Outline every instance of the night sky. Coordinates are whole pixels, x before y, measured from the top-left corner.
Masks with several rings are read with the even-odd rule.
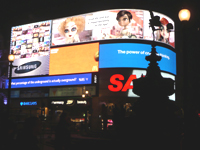
[[[123,8],[136,9],[143,9],[147,10],[151,9],[154,11],[159,12],[166,15],[170,17],[175,21],[176,25],[176,49],[178,57],[177,62],[178,75],[177,82],[183,82],[181,77],[183,73],[182,68],[183,60],[181,60],[182,54],[183,42],[183,38],[186,38],[187,38],[187,44],[186,48],[188,49],[187,54],[188,56],[187,69],[189,76],[189,94],[191,99],[195,99],[198,94],[200,90],[199,88],[195,88],[200,84],[199,78],[200,68],[199,54],[200,56],[200,15],[199,8],[200,10],[199,0],[191,0],[183,2],[183,0],[119,0],[67,0],[43,0],[39,1],[29,0],[19,0],[15,1],[11,0],[1,1],[0,8],[0,34],[4,39],[4,44],[5,49],[9,49],[10,37],[11,31],[11,27],[14,26],[26,24],[34,22],[42,21],[60,18],[75,15],[98,11],[102,10]],[[184,37],[181,31],[182,24],[178,19],[178,13],[180,9],[185,6],[191,10],[191,18],[186,32],[186,36]],[[180,90],[180,94],[184,91]],[[177,86],[178,90],[180,88]]]

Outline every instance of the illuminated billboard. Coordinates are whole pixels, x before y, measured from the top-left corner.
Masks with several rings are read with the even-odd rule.
[[[113,69],[123,70],[125,72],[130,76],[135,69],[144,70],[148,67],[149,62],[145,60],[145,56],[149,56],[151,49],[151,44],[153,40],[152,31],[149,25],[150,14],[148,10],[130,9],[113,9],[72,16],[34,23],[13,27],[11,35],[11,46],[10,50],[14,53],[16,59],[14,60],[13,65],[18,67],[12,69],[12,88],[50,87],[57,86],[77,85],[99,83],[97,79],[97,72],[103,77],[107,76],[111,77],[112,75],[108,72],[103,73],[99,70],[108,70],[112,72]],[[156,12],[152,12],[160,17],[161,26],[155,32],[155,39],[158,45],[156,47],[159,56],[163,56],[161,60],[158,64],[162,72],[172,76],[176,75],[176,55],[174,47],[175,45],[175,38],[174,32],[168,32],[166,29],[167,24],[170,23],[174,26],[174,21],[165,15]],[[6,82],[6,88],[8,88],[8,79]]]
[[[40,77],[24,78],[20,78],[12,79],[11,86],[11,88],[19,88],[36,87],[41,87],[54,86],[58,86],[75,85],[88,84],[92,84],[92,74],[90,73],[86,74],[80,74],[70,75],[54,76]],[[6,84],[5,88],[8,88],[8,80],[6,80]]]
[[[67,46],[55,48],[51,48],[50,56],[49,69],[49,75],[72,74],[77,73],[93,72],[97,72],[99,67],[98,66],[98,60],[96,59],[95,58],[99,51],[99,43],[90,43],[88,44],[84,44],[71,46]]]
[[[150,44],[130,43],[113,43],[109,44],[102,44],[100,45],[99,64],[99,68],[139,68],[146,69],[148,66],[149,62],[145,60],[146,56],[150,55],[151,50],[151,46]],[[176,75],[176,53],[169,49],[160,46],[156,46],[156,50],[158,54],[158,55],[162,57],[161,61],[158,62],[159,68],[160,66],[161,71],[165,71],[173,74]]]
[[[49,66],[48,68],[49,61],[49,57],[51,29],[51,21],[49,20],[50,21],[45,21],[29,24],[13,27],[11,33],[11,50],[15,56],[15,60],[13,63],[14,66],[19,66],[12,71],[12,77],[34,76],[39,75],[48,75],[49,71]]]
[[[19,67],[12,69],[12,77],[41,76],[83,73],[94,72],[98,72],[98,59],[99,43],[102,44],[106,39],[107,43],[113,40],[132,40],[131,43],[138,43],[137,40],[143,40],[145,44],[145,40],[151,41],[153,40],[152,31],[149,27],[150,12],[146,10],[132,9],[114,9],[112,10],[107,10],[95,12],[74,16],[39,22],[12,27],[11,38],[11,46],[10,50],[14,53],[15,57],[13,65]],[[164,43],[171,46],[173,49],[174,45],[174,32],[167,32],[166,27],[169,22],[174,26],[174,21],[161,13],[153,12],[156,15],[160,17],[161,27],[155,33],[155,37],[156,41]],[[165,70],[175,74],[175,71]]]
[[[140,69],[123,68],[119,69],[120,68],[110,68],[112,69],[102,68],[104,69],[100,69],[99,82],[99,93],[101,96],[105,96],[124,97],[139,97],[138,95],[134,94],[132,90],[133,90],[134,86],[133,84],[133,80],[139,78],[143,75],[144,77],[146,74],[146,70],[142,69],[138,70]],[[163,72],[161,72],[161,75],[165,78],[170,78],[175,81],[175,76],[171,74]],[[175,94],[173,94],[169,96],[169,99],[175,101]],[[175,90],[175,86],[174,84],[174,88]]]
[[[149,23],[150,15],[149,11],[136,9],[117,9],[115,10],[108,10],[96,12],[75,16],[62,18],[53,20],[52,29],[52,41],[51,45],[53,46],[64,45],[68,44],[100,40],[111,39],[131,39],[138,40],[142,39],[149,40],[153,40],[152,31],[149,27]],[[174,27],[174,21],[169,17],[159,13],[155,12],[154,11],[154,15],[160,16],[161,28],[155,32],[156,36],[156,41],[165,43],[174,47],[174,32],[169,32],[166,28],[168,23],[171,23]]]

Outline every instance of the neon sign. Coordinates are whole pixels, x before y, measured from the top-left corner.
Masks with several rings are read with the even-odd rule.
[[[30,102],[20,102],[20,106],[28,106],[37,105],[37,101],[34,101]]]
[[[87,101],[85,100],[77,100],[77,104],[87,104]]]
[[[51,104],[59,104],[64,105],[64,101],[52,101]]]

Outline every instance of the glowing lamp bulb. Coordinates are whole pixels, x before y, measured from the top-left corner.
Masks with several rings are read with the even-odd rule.
[[[8,60],[11,62],[13,62],[15,58],[16,57],[12,54],[11,53],[8,57]]]
[[[190,17],[190,11],[187,9],[183,9],[179,11],[179,17],[180,21],[189,21]]]

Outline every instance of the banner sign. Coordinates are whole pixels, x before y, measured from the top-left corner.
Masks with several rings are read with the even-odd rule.
[[[54,76],[42,77],[24,78],[12,79],[11,86],[11,88],[19,88],[36,87],[54,86],[72,85],[89,84],[93,83],[92,82],[92,74],[90,73],[86,74],[78,74],[72,75]],[[6,80],[6,88],[8,88],[8,80]]]

